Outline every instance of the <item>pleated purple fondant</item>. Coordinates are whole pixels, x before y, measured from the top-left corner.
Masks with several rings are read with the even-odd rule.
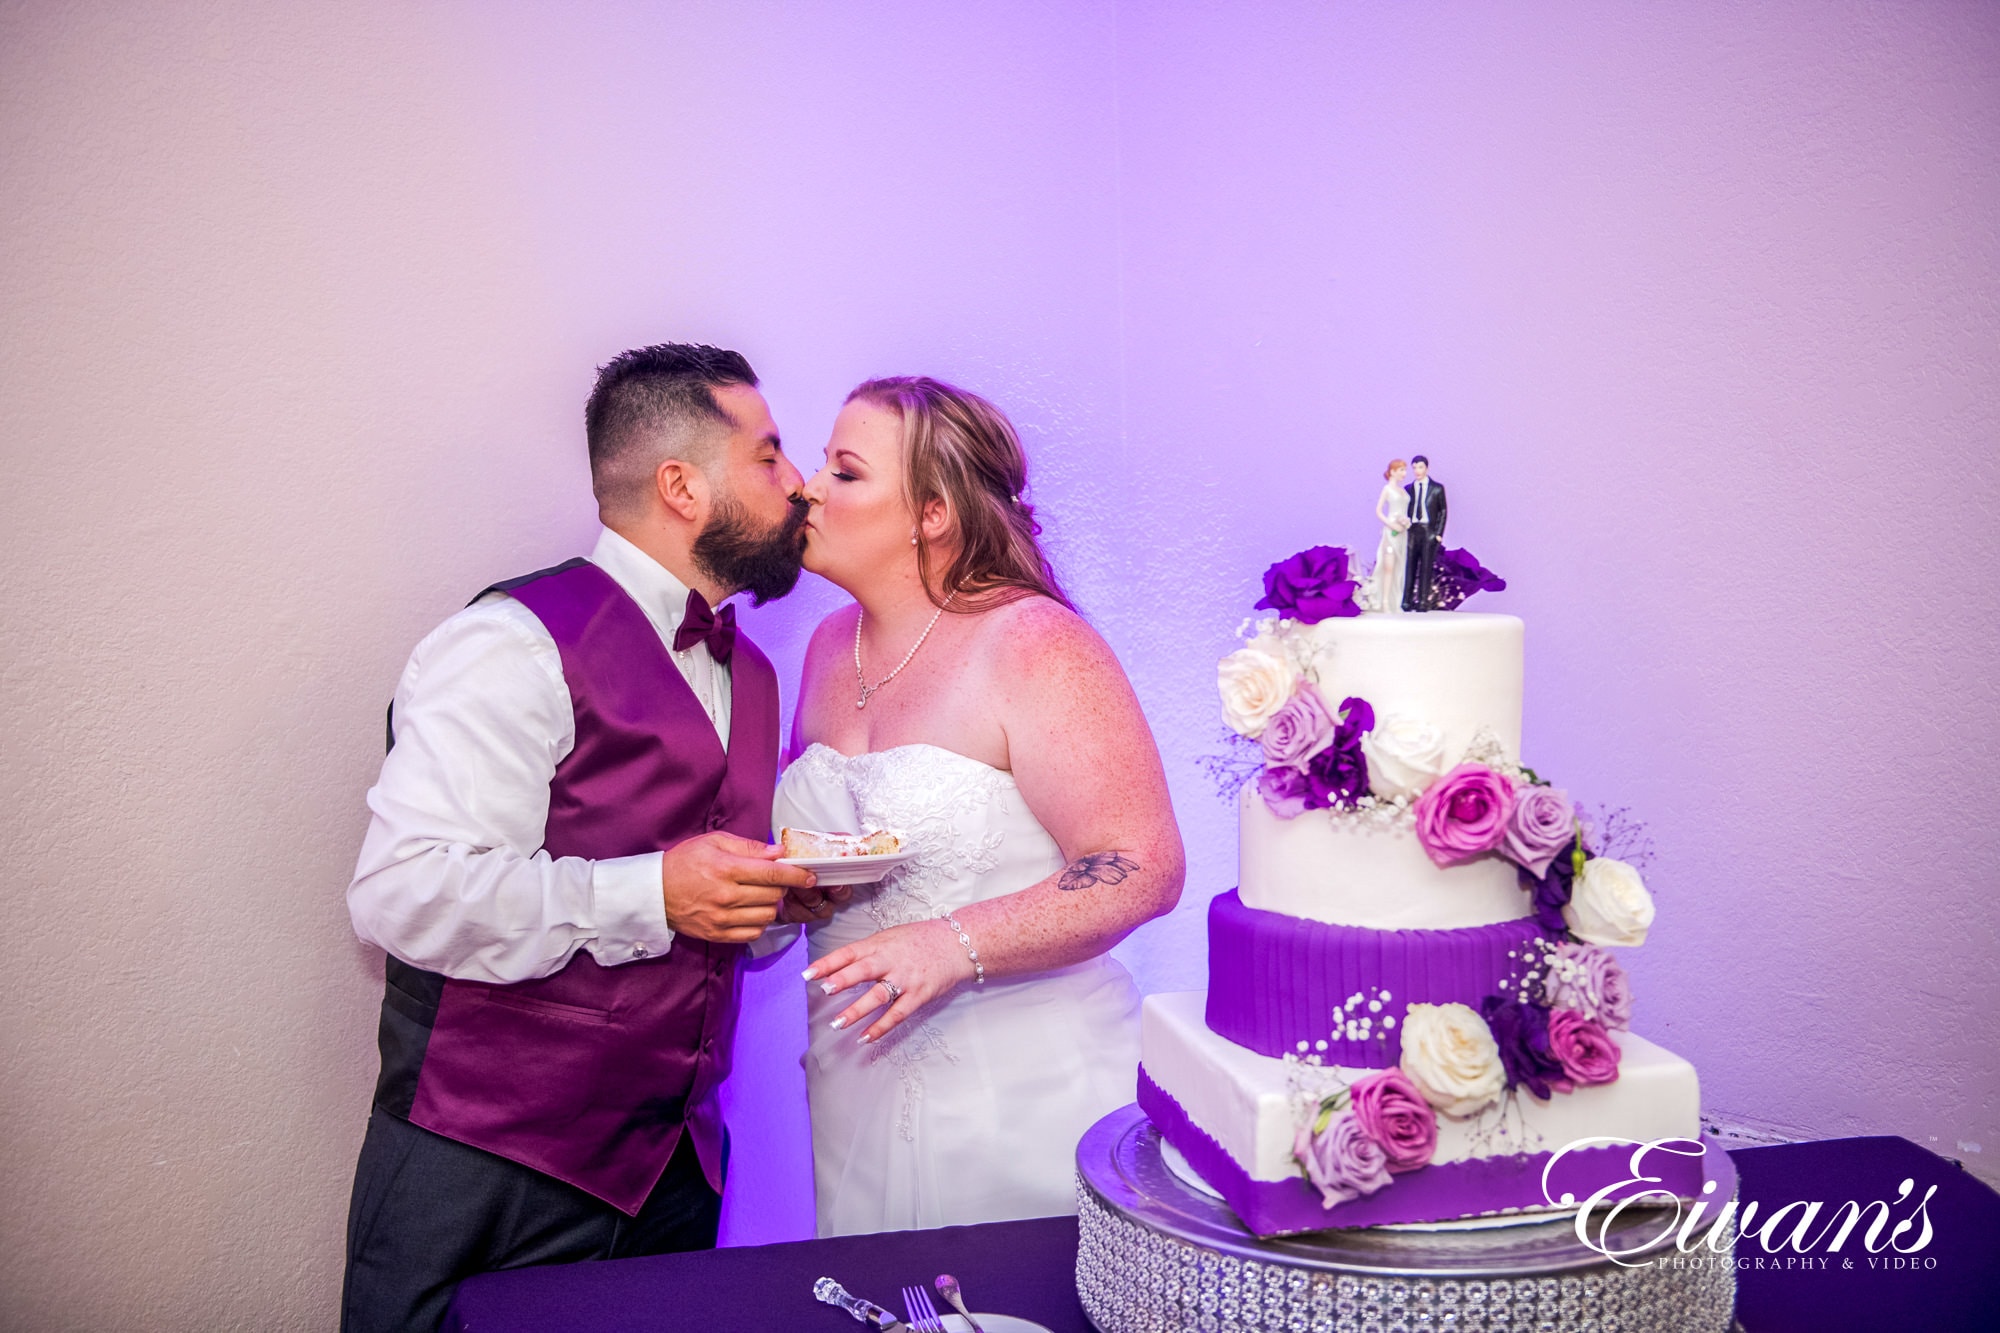
[[[1379,930],[1331,925],[1245,907],[1234,889],[1213,899],[1209,915],[1209,981],[1205,1021],[1216,1034],[1268,1057],[1299,1052],[1301,1041],[1326,1064],[1385,1069],[1400,1060],[1400,1017],[1409,1003],[1461,1003],[1477,1010],[1482,1000],[1528,970],[1532,943],[1543,933],[1533,918],[1459,930]],[[1368,1035],[1353,1036],[1347,1022],[1368,1019]],[[1346,1008],[1357,993],[1363,1003]],[[1381,996],[1379,1010],[1367,1007]]]

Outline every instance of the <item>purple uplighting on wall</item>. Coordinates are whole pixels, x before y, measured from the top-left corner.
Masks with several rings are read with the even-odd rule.
[[[527,1],[287,7],[218,0],[203,6],[0,6],[1,421],[7,424],[4,775],[17,839],[11,870],[46,924],[9,979],[33,1003],[10,1031],[2,1321],[27,1326],[324,1328],[336,1318],[349,1185],[373,1082],[382,955],[355,942],[343,902],[381,753],[381,710],[414,643],[482,586],[589,551],[596,532],[580,423],[594,368],[624,347],[677,338],[740,348],[757,367],[791,456],[810,472],[846,390],[870,375],[929,372],[991,396],[1020,425],[1058,573],[1126,666],[1161,747],[1191,862],[1182,905],[1117,951],[1149,993],[1205,986],[1209,899],[1236,884],[1236,817],[1199,762],[1225,745],[1213,674],[1274,560],[1322,542],[1373,550],[1383,465],[1422,452],[1451,494],[1450,537],[1508,580],[1474,604],[1526,621],[1525,760],[1644,830],[1660,917],[1631,968],[1637,1030],[1692,1060],[1716,1121],[1781,1136],[1898,1133],[1996,1177],[2000,924],[1990,870],[2000,846],[1979,774],[1997,731],[1994,440],[2000,437],[2000,6],[1966,0],[1405,5],[1358,1],[574,5]],[[745,979],[724,1239],[744,1243],[809,1235],[813,1220],[798,949]],[[792,598],[742,615],[791,694],[807,633],[840,599],[811,577]]]

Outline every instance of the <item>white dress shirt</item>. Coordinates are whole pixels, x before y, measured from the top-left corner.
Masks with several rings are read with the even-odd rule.
[[[496,592],[452,616],[415,647],[394,693],[394,745],[366,799],[372,815],[347,898],[357,935],[414,966],[464,979],[505,983],[551,976],[582,947],[604,966],[665,953],[674,937],[665,920],[659,852],[611,859],[553,858],[543,850],[551,779],[574,745],[574,716],[557,646],[538,618],[516,599]],[[702,643],[674,653],[672,638],[685,614],[688,587],[626,539],[605,529],[589,558],[639,604],[728,746],[732,677]]]

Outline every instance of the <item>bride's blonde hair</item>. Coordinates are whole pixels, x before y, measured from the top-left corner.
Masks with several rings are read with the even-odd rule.
[[[901,376],[866,380],[847,396],[896,412],[902,422],[905,496],[912,514],[922,514],[929,501],[941,500],[946,506],[958,551],[939,575],[929,540],[920,536],[917,549],[919,573],[931,601],[941,607],[950,596],[955,607],[969,611],[989,609],[1032,595],[1045,596],[1073,610],[1036,538],[1041,531],[1032,507],[1021,499],[1028,481],[1026,457],[1014,428],[1001,410],[978,395],[926,376]]]
[[[1398,468],[1406,469],[1408,465],[1406,461],[1400,458],[1391,460],[1383,475],[1386,480],[1390,479]]]

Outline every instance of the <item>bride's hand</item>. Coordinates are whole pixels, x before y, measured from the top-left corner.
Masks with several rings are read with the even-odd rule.
[[[852,886],[840,885],[805,889],[788,889],[779,905],[778,921],[790,924],[807,924],[830,919],[834,912],[852,901]]]
[[[818,982],[823,992],[832,995],[856,986],[866,986],[857,999],[831,1022],[834,1029],[845,1029],[886,1004],[890,1005],[861,1036],[861,1044],[871,1043],[888,1034],[929,1001],[944,995],[974,975],[973,964],[953,931],[941,919],[896,926],[829,952],[804,972],[805,979]],[[885,980],[902,989],[892,1002]]]

